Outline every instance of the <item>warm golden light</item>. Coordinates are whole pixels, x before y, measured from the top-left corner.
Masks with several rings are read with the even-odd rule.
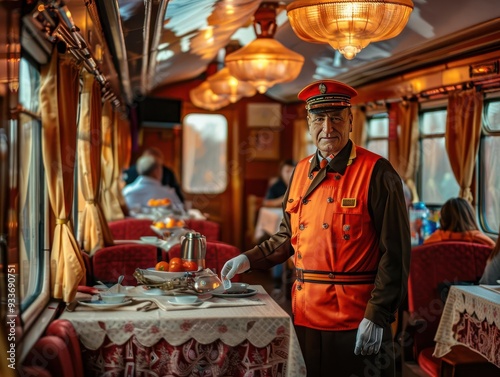
[[[254,86],[247,82],[239,80],[230,74],[229,69],[226,67],[206,79],[210,85],[210,87],[215,94],[227,97],[231,103],[235,103],[242,97],[250,97],[256,94],[256,90]]]
[[[260,93],[265,93],[267,89],[278,83],[288,82],[294,80],[300,72],[304,62],[304,58],[301,55],[287,49],[279,42],[273,39],[265,38],[258,38],[248,45],[233,53],[226,56],[226,65],[233,76],[237,77],[240,80],[246,81],[253,85]]]
[[[210,84],[206,81],[205,81],[197,87],[191,90],[189,94],[191,102],[196,106],[207,110],[214,111],[226,106],[230,103],[229,99],[225,96],[221,96],[214,93],[210,87]]]
[[[344,55],[347,60],[352,59],[365,47],[370,43],[392,38],[400,34],[406,25],[413,9],[413,2],[409,0],[381,0],[377,1],[359,0],[344,1],[340,0],[300,0],[290,3],[287,7],[288,16],[292,28],[298,37],[308,42],[317,43],[327,43]]]
[[[304,57],[288,49],[279,42],[273,39],[273,37],[276,27],[275,16],[276,18],[276,3],[262,3],[255,15],[254,27],[257,37],[253,42],[230,54],[226,55],[225,62],[226,66],[231,74],[238,79],[252,84],[260,93],[264,93],[271,87],[278,83],[288,82],[294,80],[299,74],[302,68],[304,61]]]

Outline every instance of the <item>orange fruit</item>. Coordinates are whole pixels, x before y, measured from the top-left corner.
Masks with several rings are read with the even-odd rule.
[[[178,227],[183,227],[185,226],[185,222],[182,220],[177,220],[176,225]]]
[[[175,227],[175,223],[176,223],[175,219],[171,218],[167,218],[165,221],[165,225],[168,229],[169,228]]]
[[[174,257],[170,259],[170,262],[169,260],[170,265],[174,264],[175,265],[182,265],[182,259],[179,257]]]
[[[165,224],[163,222],[159,221],[157,222],[155,222],[154,225],[156,228],[163,229],[165,228]]]
[[[180,272],[184,271],[182,264],[175,264],[170,263],[168,272]]]
[[[155,270],[160,271],[169,271],[169,263],[165,261],[161,261],[157,263],[155,267]]]
[[[184,271],[196,271],[198,270],[198,266],[196,262],[194,261],[188,261],[186,260],[182,262],[182,265],[184,269]]]

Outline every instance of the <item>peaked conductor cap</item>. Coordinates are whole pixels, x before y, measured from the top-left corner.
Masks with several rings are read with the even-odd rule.
[[[351,107],[350,99],[357,95],[357,91],[348,85],[338,81],[332,80],[319,80],[308,85],[298,93],[298,98],[306,102],[306,109],[310,112],[314,113],[327,111],[331,109],[336,109],[340,108]]]

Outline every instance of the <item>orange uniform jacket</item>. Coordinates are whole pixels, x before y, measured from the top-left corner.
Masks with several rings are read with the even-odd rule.
[[[287,255],[294,255],[297,279],[292,290],[292,306],[295,324],[321,330],[355,330],[364,316],[383,326],[392,321],[394,312],[405,293],[410,249],[410,234],[400,179],[387,161],[383,160],[383,171],[387,176],[387,182],[380,183],[386,201],[393,201],[396,226],[393,243],[380,240],[380,230],[384,225],[374,226],[370,211],[371,205],[369,193],[373,170],[381,157],[350,143],[344,153],[345,160],[342,173],[320,170],[316,172],[313,165],[318,163],[315,156],[300,161],[296,167],[284,203],[285,215],[280,231],[269,240],[246,252],[252,268],[260,269],[287,259]],[[398,182],[394,185],[389,182],[394,179]]]

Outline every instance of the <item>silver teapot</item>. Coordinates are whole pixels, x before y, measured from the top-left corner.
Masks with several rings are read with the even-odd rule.
[[[198,266],[198,270],[205,269],[206,243],[206,237],[197,232],[189,232],[181,237],[181,259],[183,260],[192,261],[196,262]]]

